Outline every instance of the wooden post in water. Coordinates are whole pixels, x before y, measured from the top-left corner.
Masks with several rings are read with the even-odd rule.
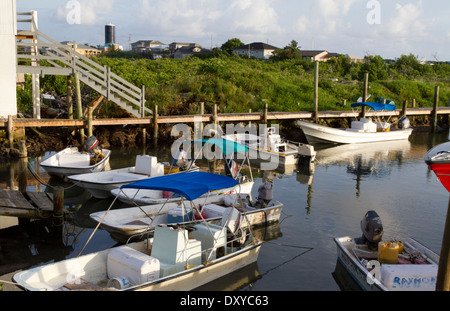
[[[158,137],[158,130],[159,132],[158,123],[158,105],[156,105],[154,106],[153,119],[153,136],[155,139],[155,141]]]
[[[87,136],[90,137],[93,135],[93,107],[89,106],[88,109],[88,123]]]
[[[435,86],[434,102],[432,114],[432,131],[435,132],[437,128],[437,112],[439,101],[439,86]]]
[[[72,98],[73,94],[72,85],[72,78],[71,76],[67,76],[67,83],[66,81],[67,88],[67,92],[66,99],[68,110],[68,117],[69,119],[73,119],[73,102]]]
[[[408,102],[409,101],[405,100],[403,106],[401,117],[406,117],[407,113],[407,110]]]
[[[12,115],[8,115],[8,137],[10,148],[13,148],[14,146],[14,132],[13,117]]]
[[[364,73],[364,80],[363,95],[362,102],[366,102],[367,98],[368,90],[368,85],[369,73],[365,72],[367,73]],[[365,118],[366,112],[366,108],[364,105],[362,108],[362,118]]]
[[[263,123],[267,125],[268,121],[268,105],[266,102],[264,105],[263,121]]]
[[[76,93],[76,109],[77,119],[81,120],[83,118],[82,107],[81,93],[80,82],[78,74],[78,72],[75,72],[74,74]],[[80,128],[79,130],[80,136],[80,140],[82,145],[84,144],[85,138],[84,132],[84,128]]]
[[[317,123],[318,123],[318,91],[319,73],[319,62],[317,61],[315,61],[314,68],[314,122]]]
[[[448,207],[445,224],[441,249],[437,278],[436,287],[436,291],[450,291],[450,231],[450,198],[449,200]]]
[[[219,124],[218,117],[218,104],[216,103],[214,104],[213,117],[213,122],[216,130],[216,132]]]
[[[63,226],[64,222],[64,188],[59,186],[58,186],[54,188],[53,193],[53,225],[54,229],[51,233],[56,237],[62,237]]]

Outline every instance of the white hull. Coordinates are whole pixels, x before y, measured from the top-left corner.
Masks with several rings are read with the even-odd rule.
[[[297,121],[297,123],[301,128],[309,143],[322,142],[328,143],[351,144],[357,143],[378,142],[383,141],[404,140],[408,139],[412,132],[412,129],[393,129],[389,131],[371,132],[360,132],[349,129],[338,129],[303,121]]]
[[[374,277],[373,273],[369,273],[368,269],[362,263],[354,254],[359,250],[355,245],[355,240],[349,237],[334,238],[337,248],[338,261],[340,261],[347,271],[362,289],[366,291],[389,291],[393,290],[406,291],[415,291],[434,290],[434,286],[430,286],[435,284],[437,275],[437,267],[439,262],[439,256],[416,241],[412,239],[407,239],[404,241],[427,256],[431,260],[432,264],[396,264],[394,265],[382,264],[385,268],[389,267],[412,268],[413,273],[404,274],[392,279],[384,275],[382,268],[380,275]],[[419,270],[424,267],[428,270],[436,271],[434,276],[429,277],[429,273],[426,277],[422,277]],[[373,260],[377,260],[377,251],[375,255]],[[370,258],[366,260],[372,260]]]
[[[178,202],[173,203],[159,204],[125,208],[112,210],[106,213],[105,211],[90,214],[90,217],[94,220],[101,223],[100,227],[111,234],[116,238],[125,241],[130,237],[134,235],[138,235],[145,232],[150,232],[158,225],[168,223],[168,215],[169,211],[179,206]],[[257,208],[247,207],[245,210],[238,207],[237,208],[243,215],[240,227],[244,230],[251,226],[264,225],[279,221],[284,205],[277,201],[272,201],[266,208]],[[212,204],[223,205],[223,198],[230,195],[218,195],[205,198],[200,197],[192,202],[195,206]],[[204,219],[208,222],[219,224],[222,218],[222,214]]]
[[[187,258],[172,266],[160,251],[156,254],[154,238],[77,257],[19,272],[13,276],[13,280],[25,290],[37,291],[98,290],[145,291],[185,291],[194,289],[257,261],[259,252],[262,242],[250,243],[238,250],[227,244],[224,249],[225,254],[216,258],[217,252],[208,263],[199,253],[193,252],[187,257],[187,250],[180,250],[176,252]],[[131,248],[138,251],[140,257],[148,255],[150,249],[152,258],[160,263],[160,272],[149,280],[142,283],[132,284],[128,287],[116,289],[107,286],[108,282],[112,278],[110,274],[111,263],[108,259],[108,253],[121,248]],[[197,251],[201,249],[203,254],[207,249],[202,243],[213,242],[212,237],[203,236],[200,240],[189,240],[188,244],[197,245]],[[133,256],[122,262],[124,268],[133,263]],[[170,241],[163,235],[158,236],[164,240]],[[187,237],[187,233],[178,233],[182,235]],[[157,244],[160,249],[162,244]],[[185,241],[181,241],[183,246]],[[184,267],[187,263],[188,268]]]
[[[100,172],[70,176],[67,178],[78,186],[85,189],[94,197],[100,199],[104,199],[112,196],[111,191],[119,188],[122,186],[139,180],[151,178],[151,176],[134,172],[135,171],[135,167],[124,168]],[[190,171],[198,170],[197,166]],[[188,173],[189,171],[183,171],[182,173]]]
[[[133,204],[142,205],[159,204],[175,202],[182,202],[180,197],[169,198],[165,198],[165,192],[158,190],[140,190],[131,188],[123,189],[117,189],[119,188],[111,190],[111,194],[115,197],[117,196],[120,201],[126,204],[135,205]],[[250,182],[245,182],[234,187],[215,191],[212,191],[209,196],[215,195],[230,194],[238,193],[243,194],[251,194],[254,182],[248,181]],[[205,197],[208,195],[204,195]]]
[[[62,155],[73,155],[75,156],[83,153],[79,152],[77,147],[69,147],[51,156],[40,163],[40,165],[48,174],[52,176],[56,176],[62,178],[66,176],[89,173],[104,171],[104,170],[109,168],[109,162],[111,151],[104,148],[102,151],[104,158],[96,164],[90,165],[87,163],[83,165],[66,163],[67,164],[61,164],[59,160]]]

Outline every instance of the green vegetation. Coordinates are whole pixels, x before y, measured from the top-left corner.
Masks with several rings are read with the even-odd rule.
[[[269,111],[313,111],[313,62],[301,60],[297,54],[298,46],[296,41],[292,41],[290,45],[278,51],[271,60],[248,59],[230,55],[230,50],[241,43],[239,39],[231,39],[211,56],[203,58],[193,57],[183,60],[166,58],[154,60],[144,58],[138,54],[129,52],[107,53],[93,59],[98,63],[111,67],[112,71],[137,86],[145,85],[147,105],[150,109],[158,103],[160,113],[166,115],[198,113],[199,102],[204,102],[207,113],[212,111],[213,104],[217,102],[221,113],[234,112],[262,111],[264,103],[269,103]],[[435,86],[440,86],[440,106],[447,106],[450,98],[450,63],[421,64],[414,55],[404,55],[393,61],[387,61],[378,56],[368,56],[364,64],[352,63],[348,57],[342,55],[320,64],[319,103],[319,110],[350,110],[350,103],[356,101],[362,94],[364,72],[369,72],[371,100],[380,97],[391,98],[400,108],[405,99],[411,103],[412,99],[416,99],[417,107],[432,107]],[[40,79],[42,92],[55,92],[60,95],[65,94],[65,77],[46,76]],[[31,98],[26,91],[18,91],[19,109],[24,109]],[[343,100],[347,100],[347,106],[342,105]]]

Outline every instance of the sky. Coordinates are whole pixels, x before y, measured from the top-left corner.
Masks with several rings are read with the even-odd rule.
[[[238,38],[244,43],[264,42],[282,49],[295,39],[302,50],[326,50],[330,52],[360,56],[379,55],[386,59],[395,59],[403,55],[413,54],[422,60],[450,61],[450,0],[247,0],[61,0],[16,0],[18,12],[34,10],[38,12],[38,28],[45,34],[58,41],[74,41],[96,46],[105,44],[104,28],[107,23],[115,24],[116,42],[128,50],[131,43],[140,40],[157,40],[167,44],[174,42],[195,42],[206,48],[219,47],[229,39]],[[28,25],[20,23],[18,29],[23,29]]]

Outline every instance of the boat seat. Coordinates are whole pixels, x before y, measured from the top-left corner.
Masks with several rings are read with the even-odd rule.
[[[185,270],[186,264],[190,266],[201,265],[201,242],[194,239],[189,239],[187,230],[183,229],[174,228],[167,226],[160,225],[155,228],[151,256],[157,258],[160,263],[160,277],[168,276],[168,275]]]
[[[209,256],[209,252],[205,252],[205,250],[209,250],[216,246],[216,249],[212,253],[208,260],[212,260],[218,258],[217,249],[221,247],[225,247],[227,242],[226,228],[218,225],[210,224],[207,225],[202,223],[194,226],[195,230],[190,233],[190,236],[195,239],[201,241],[202,258],[203,262],[207,260],[207,256]]]

